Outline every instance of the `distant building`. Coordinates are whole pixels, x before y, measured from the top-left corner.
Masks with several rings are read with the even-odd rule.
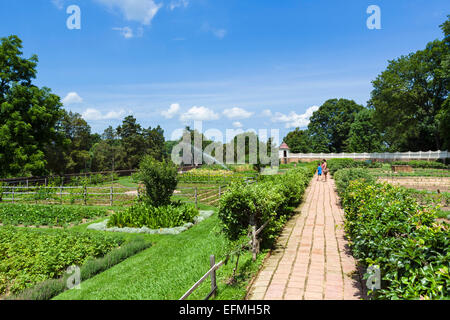
[[[279,148],[279,157],[281,161],[281,163],[287,164],[289,161],[290,153],[290,149],[288,145],[284,142],[283,142]]]

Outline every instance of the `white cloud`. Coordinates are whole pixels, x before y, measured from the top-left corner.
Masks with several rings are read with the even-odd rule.
[[[51,0],[51,1],[56,8],[60,10],[62,10],[64,6],[64,0]]]
[[[187,0],[179,0],[177,1],[171,1],[171,3],[169,5],[169,9],[172,11],[177,8],[179,7],[183,7],[185,8],[189,5],[189,1]]]
[[[249,112],[241,108],[234,107],[234,108],[224,110],[223,113],[227,118],[232,119],[245,119],[250,117],[254,114],[251,112]]]
[[[127,26],[125,27],[121,28],[117,27],[112,29],[118,31],[119,31],[122,36],[126,39],[128,39],[132,38],[136,36],[142,36],[143,31],[142,28],[139,29],[137,34],[134,33],[132,28],[131,28]]]
[[[283,114],[279,112],[276,112],[272,117],[272,122],[279,123],[285,123],[285,127],[288,128],[294,128],[298,127],[303,128],[307,127],[310,121],[310,119],[314,112],[318,110],[320,108],[317,106],[313,106],[309,108],[308,108],[306,112],[303,114],[298,114],[294,112],[290,112],[289,115]]]
[[[111,111],[105,114],[101,114],[103,113],[97,109],[89,108],[84,112],[83,111],[82,116],[85,120],[89,121],[108,120],[117,119],[121,119],[126,115],[126,111],[122,109],[123,110],[115,111]]]
[[[178,104],[172,104],[168,110],[166,111],[162,111],[161,114],[167,119],[172,119],[175,115],[179,113],[180,109],[180,105]]]
[[[184,122],[192,120],[197,121],[217,120],[220,116],[212,110],[208,108],[201,106],[202,107],[193,106],[193,107],[189,109],[186,113],[184,113],[180,116],[180,120]]]
[[[233,122],[233,126],[236,128],[242,128],[243,126],[243,124],[241,122],[237,121],[235,122]]]
[[[71,92],[67,94],[65,98],[62,99],[62,103],[65,105],[75,104],[78,103],[82,103],[83,101],[83,99],[75,92]]]
[[[144,25],[149,25],[154,17],[162,6],[162,3],[156,4],[154,0],[95,0],[98,2],[106,6],[110,9],[118,8],[124,16],[126,20],[131,21],[135,21],[140,23]]]

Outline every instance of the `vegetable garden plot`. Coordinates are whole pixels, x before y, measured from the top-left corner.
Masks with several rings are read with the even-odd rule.
[[[0,227],[0,296],[19,293],[24,289],[44,280],[58,277],[65,273],[66,269],[72,265],[80,266],[91,257],[101,257],[124,242],[118,237],[99,233],[75,232],[68,230],[45,230],[10,227]]]
[[[17,204],[2,204],[0,207],[0,224],[7,225],[42,226],[54,226],[63,227],[72,224],[78,224],[95,218],[107,216],[108,212],[106,208],[75,206],[47,205]]]

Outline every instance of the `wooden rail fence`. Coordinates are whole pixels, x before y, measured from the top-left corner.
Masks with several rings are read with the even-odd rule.
[[[211,254],[210,259],[210,268],[189,290],[178,300],[186,300],[209,276],[211,283],[211,290],[204,300],[208,300],[209,298],[214,297],[217,293],[217,285],[216,272],[220,267],[224,265],[227,259],[223,260],[216,264],[215,261],[215,256]],[[255,261],[256,257],[259,252],[259,241],[257,237],[261,232],[268,224],[271,220],[266,221],[262,226],[257,229],[256,228],[254,216],[250,220],[251,232],[249,235],[250,239],[248,244],[242,246],[239,250],[241,250],[248,246],[250,246],[252,253],[252,260]]]

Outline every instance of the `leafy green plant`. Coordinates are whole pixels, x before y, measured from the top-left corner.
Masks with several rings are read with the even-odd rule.
[[[257,183],[249,185],[241,182],[232,184],[227,190],[220,200],[219,217],[223,224],[223,231],[231,241],[235,241],[247,233],[251,223],[255,223],[259,227],[267,222],[268,224],[260,235],[265,244],[270,245],[281,230],[295,206],[301,202],[302,196],[314,172],[314,165],[304,168],[298,168],[290,170],[283,175],[269,176],[264,177]]]
[[[107,215],[107,209],[99,207],[79,207],[56,205],[43,205],[21,204],[2,204],[0,207],[0,223],[5,225],[46,226],[65,226],[68,224],[76,224],[80,223],[85,219],[90,219],[98,217],[102,217]]]
[[[81,266],[80,271],[81,281],[87,280],[119,263],[129,257],[134,255],[139,252],[150,247],[151,243],[141,238],[137,238],[125,243],[125,244],[120,247],[109,252],[105,256],[98,258],[90,258]],[[8,298],[11,300],[49,300],[68,289],[66,283],[68,276],[69,275],[65,274],[63,277],[56,279],[49,279],[39,283],[26,289],[19,294]]]
[[[143,200],[124,210],[117,212],[111,216],[108,222],[108,227],[118,227],[122,228],[126,227],[135,228],[147,227],[151,229],[169,228],[181,226],[187,223],[192,223],[199,212],[193,204],[172,204],[164,206],[155,207]]]
[[[28,287],[45,280],[61,276],[69,265],[81,265],[90,258],[102,256],[123,242],[120,237],[98,233],[76,232],[66,230],[46,230],[18,228],[8,226],[0,228],[0,295],[10,292],[15,295]]]
[[[431,206],[420,205],[405,189],[387,184],[368,184],[363,181],[354,181],[349,184],[342,198],[346,218],[345,227],[347,233],[351,239],[351,246],[354,256],[365,266],[376,265],[380,267],[382,278],[382,289],[372,292],[372,297],[378,299],[442,299],[450,297],[450,279],[448,267],[450,260],[450,238],[449,225],[436,223],[436,209]]]
[[[348,168],[346,169],[342,169],[337,171],[334,175],[335,180],[337,189],[339,194],[343,194],[346,190],[350,182],[356,180],[360,179],[364,179],[368,183],[375,183],[376,181],[375,177],[366,170],[361,168]]]
[[[160,162],[149,156],[145,156],[140,164],[139,172],[134,177],[138,178],[145,186],[145,198],[152,206],[162,206],[170,204],[170,200],[177,185],[177,168],[173,162],[164,160]]]

